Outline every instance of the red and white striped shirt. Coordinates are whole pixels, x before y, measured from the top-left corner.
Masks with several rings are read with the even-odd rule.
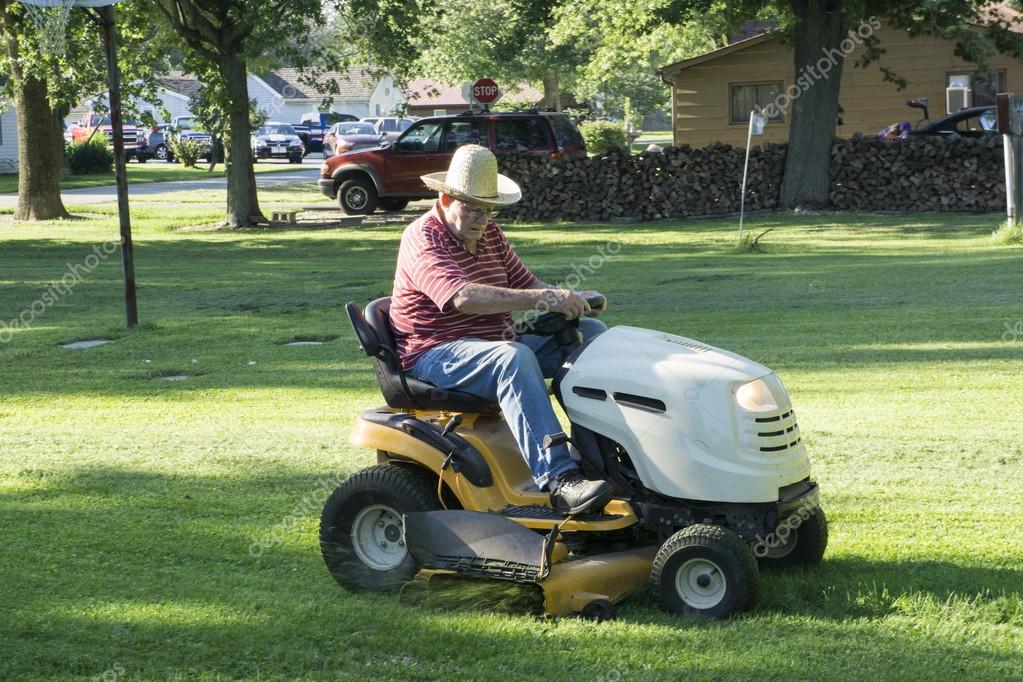
[[[523,264],[493,220],[488,223],[473,254],[449,231],[437,202],[432,209],[408,226],[402,236],[390,309],[390,321],[403,368],[410,369],[423,353],[437,345],[468,337],[486,340],[502,340],[505,331],[512,323],[511,314],[466,314],[455,311],[450,301],[461,288],[470,283],[517,289],[531,289],[538,280]]]

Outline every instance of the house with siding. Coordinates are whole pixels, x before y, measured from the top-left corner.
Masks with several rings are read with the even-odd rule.
[[[395,115],[404,105],[406,97],[390,75],[379,76],[367,66],[356,66],[341,72],[326,72],[321,79],[333,79],[338,85],[339,92],[333,96],[331,104],[327,106],[328,93],[301,82],[299,69],[281,68],[259,75],[258,79],[272,94],[265,104],[253,92],[254,88],[250,84],[250,96],[256,98],[260,109],[265,110],[271,119],[291,123],[298,123],[304,114],[316,111],[329,111],[354,115],[359,117]]]
[[[13,101],[0,98],[0,174],[17,172],[19,168],[18,143],[16,114]]]
[[[900,91],[895,84],[885,82],[877,63],[858,69],[853,64],[865,51],[861,41],[850,41],[855,47],[844,56],[839,102],[842,109],[837,135],[850,138],[855,132],[871,136],[890,124],[903,121],[918,125],[923,113],[906,105],[907,99],[927,98],[931,122],[966,107],[994,104],[995,93],[1015,90],[1023,94],[1023,62],[999,53],[991,57],[991,77],[980,77],[975,66],[954,55],[954,42],[927,35],[910,37],[906,31],[879,24],[869,29],[885,50],[880,63],[908,81],[908,87]],[[745,147],[750,110],[775,102],[786,103],[786,94],[799,91],[791,49],[782,43],[782,33],[769,30],[721,48],[662,68],[659,73],[672,87],[672,123],[674,143],[701,147],[716,141]],[[756,138],[756,143],[787,141],[791,107],[785,106],[767,122],[763,137]]]

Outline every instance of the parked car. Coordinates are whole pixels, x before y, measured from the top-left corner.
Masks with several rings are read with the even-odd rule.
[[[252,148],[255,162],[261,159],[286,158],[291,163],[301,163],[305,153],[304,145],[292,126],[286,123],[274,122],[267,122],[252,133]]]
[[[323,137],[322,150],[325,158],[334,154],[380,146],[387,141],[386,135],[378,132],[372,124],[362,121],[335,123]]]
[[[428,117],[417,121],[394,143],[361,150],[345,152],[326,159],[321,166],[318,184],[323,194],[336,200],[343,211],[349,214],[369,214],[379,206],[386,210],[401,210],[411,200],[436,196],[420,180],[421,175],[446,170],[455,149],[463,144],[474,143],[488,147],[497,154],[517,152],[555,158],[562,156],[586,156],[584,139],[569,118],[561,113],[528,111],[503,113],[471,112],[453,116]]]
[[[386,134],[388,140],[394,141],[418,119],[409,117],[405,118],[389,117],[368,117],[361,119],[364,122],[371,123],[377,132]]]
[[[359,120],[355,115],[333,112],[310,112],[303,115],[300,124],[295,127],[306,148],[306,153],[323,152],[325,159],[327,155],[323,146],[324,139],[329,130],[334,124],[342,122],[355,122]],[[303,128],[308,130],[303,133]]]
[[[89,139],[97,129],[111,139],[110,148],[112,148],[113,136],[113,127],[109,116],[95,113],[89,113],[71,127],[71,140],[76,143],[80,143]],[[126,159],[134,158],[140,163],[145,163],[151,156],[146,150],[147,134],[143,129],[125,120],[122,124],[124,148]]]
[[[911,131],[910,135],[935,135],[946,136],[979,137],[998,134],[997,127],[996,108],[992,106],[983,106],[964,109],[944,117],[934,122]]]
[[[170,128],[170,124],[161,124],[151,128],[147,134],[146,151],[154,158],[161,161],[167,161],[170,154],[168,144],[169,144]]]

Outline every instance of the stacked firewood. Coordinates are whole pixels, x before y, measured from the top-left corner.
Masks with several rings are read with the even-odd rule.
[[[500,156],[501,172],[519,182],[523,192],[522,202],[502,210],[505,219],[590,221],[645,220],[730,214],[739,211],[744,149],[720,143],[695,149],[686,145],[632,155],[617,151],[590,157],[564,157],[556,159],[520,154]],[[832,149],[831,202],[836,209],[898,211],[932,210],[1003,211],[1005,198],[1000,139],[993,136],[979,139],[920,137],[890,143],[873,138],[836,139]],[[752,211],[777,208],[787,145],[770,143],[757,146],[751,152],[747,182],[746,209]]]
[[[836,140],[832,148],[830,201],[835,208],[847,210],[917,211],[925,210],[990,212],[1005,211],[1004,155],[1000,136],[989,135],[979,138],[924,136],[890,142],[874,138]]]

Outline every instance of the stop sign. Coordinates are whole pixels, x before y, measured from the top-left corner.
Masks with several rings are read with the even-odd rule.
[[[479,103],[485,105],[493,103],[499,96],[499,88],[496,82],[488,78],[482,78],[473,83],[471,90],[471,94],[473,99]]]

